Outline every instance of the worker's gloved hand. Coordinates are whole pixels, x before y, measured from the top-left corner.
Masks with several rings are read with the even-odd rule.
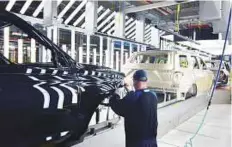
[[[118,89],[116,89],[114,93],[114,95],[115,97],[120,99],[121,95],[121,91]]]
[[[111,97],[108,99],[111,101],[113,101],[117,99],[120,99],[120,93],[119,89],[116,89],[113,93]]]

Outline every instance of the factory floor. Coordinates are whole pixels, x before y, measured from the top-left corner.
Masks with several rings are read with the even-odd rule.
[[[198,134],[192,141],[192,145],[185,146],[186,142],[192,137],[193,137],[198,128],[201,123],[206,110],[206,109],[202,110],[182,124],[175,128],[171,130],[165,135],[158,139],[158,147],[193,147],[191,146],[198,147],[231,147],[231,106],[230,91],[228,87],[224,87],[216,90],[212,101],[212,105],[210,107],[205,120]],[[82,143],[72,147],[94,147],[98,146],[105,147],[124,147],[125,145],[123,122],[121,122],[115,129],[109,130],[98,135],[87,139]]]

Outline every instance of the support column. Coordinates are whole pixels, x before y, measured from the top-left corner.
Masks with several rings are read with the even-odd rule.
[[[18,62],[19,64],[23,63],[23,39],[18,39]]]
[[[153,26],[151,28],[151,45],[156,46],[154,47],[159,48],[160,37],[159,36],[159,30],[157,29]]]
[[[128,59],[128,52],[126,52],[125,55],[125,62],[124,62],[125,64]]]
[[[112,47],[111,42],[111,38],[107,38],[107,49],[105,53],[106,53],[106,65],[107,67],[111,67],[111,49]]]
[[[83,63],[83,47],[81,45],[79,48],[79,54],[78,52],[79,58],[79,63]]]
[[[109,49],[105,50],[105,65],[103,66],[109,67]]]
[[[116,64],[116,68],[115,68],[118,72],[119,70],[119,53],[120,52],[116,51],[116,56],[115,54],[116,58],[116,62],[115,60]]]
[[[133,48],[132,43],[130,43],[129,50],[129,58],[132,54],[132,52]]]
[[[110,68],[113,68],[114,64],[114,41],[110,39],[111,48],[110,49]]]
[[[54,21],[57,16],[57,1],[46,0],[44,5],[43,14],[44,24],[48,25],[49,26],[54,24]]]
[[[9,58],[9,50],[10,44],[9,46],[10,41],[9,43],[10,29],[10,27],[5,27],[4,30],[4,55],[8,60]]]
[[[97,63],[97,57],[96,48],[94,48],[93,51],[93,64],[96,65]]]
[[[118,12],[117,12],[115,16],[115,30],[114,35],[118,37],[124,38],[125,36],[125,14],[123,10],[122,10]],[[123,2],[122,4],[124,4]]]
[[[98,30],[96,30],[97,28],[97,16],[98,2],[93,0],[89,0],[86,4],[86,9],[84,9],[88,12],[86,13],[85,14],[85,29],[87,34],[91,34],[91,35]]]
[[[140,44],[137,44],[137,52],[140,52]]]
[[[90,62],[90,45],[91,41],[90,43],[91,39],[90,41],[90,36],[91,35],[87,34],[86,47],[86,64],[89,64]]]
[[[31,39],[31,63],[35,63],[36,61],[36,44],[35,39]]]
[[[53,41],[55,44],[59,44],[58,33],[59,35],[58,31],[59,33],[59,28],[57,26],[53,26]]]
[[[104,37],[100,36],[100,51],[99,56],[100,60],[99,63],[100,61],[100,66],[104,65],[103,64],[103,38]]]
[[[120,72],[122,69],[122,67],[124,63],[124,41],[121,41],[121,45],[120,54]]]
[[[71,33],[71,55],[72,59],[76,60],[75,59],[75,30],[72,30]]]
[[[47,51],[45,47],[46,46],[42,46],[42,61],[43,63],[47,62],[46,55],[47,57]]]
[[[137,15],[136,26],[136,41],[140,42],[144,42],[144,38],[145,26],[145,17],[142,15]]]
[[[46,51],[46,62],[50,62],[51,60],[51,51],[52,50],[48,49]],[[47,29],[47,36],[50,40],[52,37],[52,29],[53,28],[49,27]]]

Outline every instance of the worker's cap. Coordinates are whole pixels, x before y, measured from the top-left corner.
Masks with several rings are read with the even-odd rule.
[[[133,78],[133,80],[140,81],[147,81],[148,77],[147,79],[147,75],[146,71],[142,70],[138,70],[134,73]]]

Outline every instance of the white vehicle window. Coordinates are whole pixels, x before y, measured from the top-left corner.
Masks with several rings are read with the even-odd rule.
[[[187,56],[185,55],[179,55],[179,63],[181,68],[188,68],[189,63],[188,62]]]
[[[199,69],[199,64],[197,60],[196,56],[191,56],[193,63],[193,68],[195,69]]]
[[[129,62],[134,63],[143,63],[158,64],[167,64],[168,62],[168,54],[158,54],[156,55],[137,55]]]

